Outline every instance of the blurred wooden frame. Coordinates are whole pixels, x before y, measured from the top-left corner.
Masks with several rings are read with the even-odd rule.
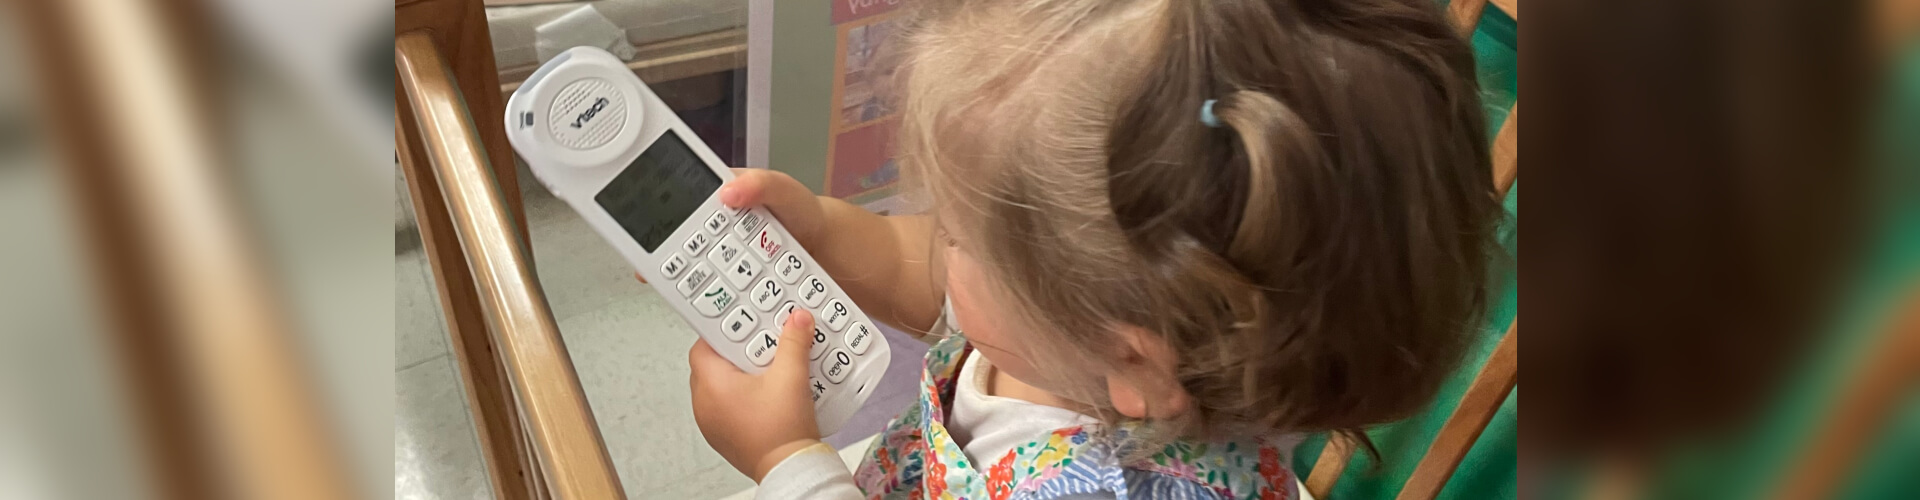
[[[1397,496],[1400,500],[1429,500],[1437,496],[1495,415],[1517,383],[1517,317],[1483,365]],[[1493,178],[1492,195],[1503,201],[1518,175],[1518,105],[1516,101],[1497,133],[1491,150]],[[1330,439],[1305,482],[1306,490],[1317,499],[1327,499],[1351,460],[1355,446],[1341,439]],[[1489,0],[1453,0],[1447,7],[1448,16],[1462,37],[1470,39]],[[1518,21],[1517,0],[1494,0],[1492,4]]]

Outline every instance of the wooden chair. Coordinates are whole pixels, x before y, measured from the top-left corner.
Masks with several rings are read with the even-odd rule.
[[[1456,407],[1397,496],[1400,500],[1424,500],[1436,498],[1517,383],[1517,317],[1483,365]],[[1518,105],[1517,101],[1496,135],[1492,149],[1494,196],[1503,200],[1517,178],[1518,136]],[[1308,492],[1318,499],[1327,499],[1353,456],[1354,445],[1333,438],[1327,443],[1305,483]],[[1462,36],[1471,37],[1489,0],[1455,0],[1447,6],[1449,16]],[[1518,21],[1517,0],[1493,0],[1492,4]]]

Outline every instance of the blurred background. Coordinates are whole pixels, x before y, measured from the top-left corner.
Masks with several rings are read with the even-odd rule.
[[[504,0],[69,0],[7,2],[0,10],[0,498],[719,498],[753,486],[704,445],[687,411],[684,350],[695,336],[588,227],[535,182],[499,138],[497,111],[506,94],[558,49],[592,43],[621,55],[728,163],[788,169],[817,189],[890,211],[890,161],[839,163],[847,142],[888,123],[855,83],[887,13],[863,20],[825,0],[607,0],[591,2]],[[1310,440],[1294,457],[1299,475],[1330,474],[1328,498],[1390,498],[1407,491],[1475,388],[1526,297],[1530,347],[1434,491],[1442,498],[1920,498],[1920,328],[1920,1],[1541,2],[1520,23],[1517,2],[1500,0],[1469,16],[1492,126],[1503,124],[1529,84],[1529,257],[1520,274],[1517,182],[1509,193],[1506,284],[1482,349],[1428,413],[1372,432],[1382,456],[1323,454],[1324,439]],[[917,344],[890,331],[900,386],[883,389],[832,444],[852,451],[907,399]],[[1527,425],[1518,425],[1517,374],[1531,385]]]

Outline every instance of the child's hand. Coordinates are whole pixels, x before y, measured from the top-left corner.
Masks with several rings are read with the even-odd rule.
[[[725,206],[736,207],[765,206],[801,245],[810,249],[820,248],[815,238],[825,219],[824,210],[818,198],[803,185],[786,173],[767,169],[737,168],[732,171],[737,176],[719,189],[720,200]]]
[[[709,444],[736,469],[758,482],[775,466],[793,453],[810,445],[819,439],[813,404],[807,387],[808,377],[807,355],[813,339],[810,327],[814,322],[812,315],[804,310],[796,310],[783,328],[773,359],[765,372],[756,376],[742,372],[702,339],[694,344],[689,353],[693,410],[697,424]]]

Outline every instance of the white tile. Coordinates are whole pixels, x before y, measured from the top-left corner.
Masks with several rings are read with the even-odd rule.
[[[529,222],[533,254],[537,273],[555,317],[564,320],[578,314],[598,309],[614,301],[651,291],[651,287],[638,281],[631,266],[570,207],[543,190],[523,192],[523,202]]]
[[[447,336],[436,284],[420,249],[396,254],[394,269],[394,369],[403,369],[449,352]]]
[[[622,482],[630,497],[656,497],[655,492],[676,491],[686,495],[658,496],[665,498],[699,498],[724,496],[751,484],[707,446],[691,415],[686,354],[697,335],[657,294],[650,292],[621,298],[599,309],[560,322],[561,331]]]
[[[491,493],[480,449],[463,388],[449,357],[443,356],[397,372],[395,380],[394,451],[394,498],[399,499],[471,499],[489,498]]]

